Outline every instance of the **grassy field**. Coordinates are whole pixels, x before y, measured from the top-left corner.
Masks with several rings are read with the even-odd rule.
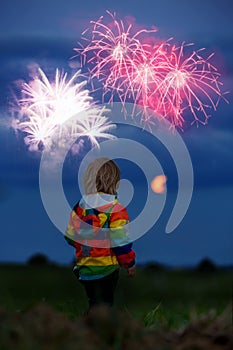
[[[121,271],[120,278],[117,288],[114,309],[130,322],[135,322],[144,328],[160,330],[179,331],[184,330],[197,320],[211,319],[220,321],[221,329],[221,315],[227,314],[228,326],[231,321],[232,289],[232,271],[199,272],[190,270],[183,271],[175,270],[158,270],[151,268],[138,268],[135,278],[129,278],[124,270]],[[1,283],[0,288],[0,315],[25,315],[38,305],[50,308],[70,322],[80,322],[87,307],[87,301],[82,287],[73,274],[71,267],[14,265],[0,265]],[[105,349],[120,349],[125,347],[115,345]],[[97,315],[98,320],[103,316]],[[14,324],[15,321],[8,321]]]
[[[129,278],[124,270],[121,271],[120,277],[116,292],[115,303],[115,307],[120,310],[126,310],[134,317],[143,321],[147,314],[156,308],[170,322],[176,325],[185,321],[194,310],[199,314],[205,313],[209,310],[214,309],[219,313],[232,302],[232,287],[233,275],[231,271],[200,272],[190,270],[184,271],[168,270],[156,271],[156,269],[138,268],[135,278]],[[82,285],[76,279],[70,267],[46,266],[11,265],[0,265],[1,286],[0,287],[0,305],[10,310],[24,310],[28,308],[32,305],[39,302],[45,302],[69,316],[74,317],[80,317],[88,306]]]

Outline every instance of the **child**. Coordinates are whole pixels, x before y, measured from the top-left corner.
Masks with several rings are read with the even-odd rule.
[[[76,265],[74,268],[74,272],[84,287],[89,303],[89,310],[94,306],[101,303],[111,306],[113,305],[114,293],[119,275],[119,269],[121,266],[127,269],[129,277],[135,275],[135,253],[132,249],[132,244],[127,241],[127,230],[129,219],[128,214],[124,206],[117,202],[117,189],[119,185],[120,177],[120,171],[115,162],[107,158],[98,158],[89,164],[84,175],[84,186],[85,194],[79,202],[74,207],[71,213],[69,222],[65,237],[69,244],[76,248]]]

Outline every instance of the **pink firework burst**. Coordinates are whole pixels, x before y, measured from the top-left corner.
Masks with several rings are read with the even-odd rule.
[[[179,47],[172,45],[171,47],[167,46],[166,62],[161,71],[162,78],[159,84],[155,85],[153,91],[150,95],[150,107],[166,118],[170,119],[173,125],[180,127],[183,125],[184,119],[183,115],[189,110],[189,114],[193,116],[193,122],[206,124],[209,117],[209,113],[212,107],[215,111],[219,102],[223,96],[221,89],[222,84],[219,80],[220,74],[217,69],[210,61],[213,54],[209,55],[205,60],[199,53],[205,49],[193,52],[189,55],[184,54],[185,45],[183,44]]]
[[[106,24],[103,21],[103,16],[96,21],[91,21],[91,38],[87,46],[80,49],[76,47],[74,50],[78,52],[82,57],[83,64],[87,63],[90,67],[89,70],[91,77],[91,79],[96,78],[103,84],[103,97],[110,91],[110,96],[109,101],[112,101],[114,93],[117,93],[120,98],[120,100],[125,101],[128,94],[129,96],[133,92],[132,75],[137,57],[143,55],[148,45],[146,43],[142,44],[140,37],[146,34],[157,31],[157,29],[146,30],[146,29],[134,30],[132,24],[128,24],[116,18],[116,14],[112,14],[108,10],[107,13],[110,17],[110,23]],[[88,30],[83,33],[87,34]],[[89,39],[83,38],[87,41]]]
[[[157,29],[148,30],[144,29],[136,30],[133,25],[123,21],[107,11],[111,21],[105,25],[103,15],[98,21],[91,21],[91,38],[86,40],[88,44],[80,49],[75,49],[83,59],[83,65],[87,64],[91,78],[102,82],[104,102],[108,97],[108,102],[113,102],[115,95],[124,105],[126,101],[142,106],[142,119],[148,121],[157,116],[168,119],[174,127],[182,127],[186,119],[192,117],[193,122],[206,124],[210,115],[211,109],[216,110],[220,99],[224,98],[221,89],[220,74],[217,69],[211,62],[212,54],[205,58],[201,53],[204,49],[194,51],[190,54],[186,54],[184,49],[192,44],[178,46],[171,44],[171,40],[158,40],[153,36]]]
[[[125,83],[125,87],[131,89],[131,94],[134,98],[134,103],[142,106],[144,119],[148,120],[150,113],[148,109],[151,105],[152,98],[153,96],[153,104],[156,100],[156,95],[154,92],[156,87],[160,86],[164,78],[164,70],[166,69],[167,65],[166,46],[168,45],[167,41],[153,45],[148,45],[134,60],[132,66],[131,76],[131,80],[130,84]]]

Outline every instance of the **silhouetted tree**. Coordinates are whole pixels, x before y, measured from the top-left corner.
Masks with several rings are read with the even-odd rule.
[[[33,255],[28,259],[27,263],[30,265],[49,265],[50,263],[48,259],[45,254],[39,253],[37,253]]]
[[[205,271],[209,272],[216,271],[217,269],[216,264],[215,266],[214,262],[207,258],[203,258],[205,259],[201,260],[197,267],[197,270],[200,271]]]

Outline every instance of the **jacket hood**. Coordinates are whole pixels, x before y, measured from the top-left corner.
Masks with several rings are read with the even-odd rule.
[[[96,208],[117,203],[117,196],[103,193],[97,193],[93,194],[83,195],[83,196],[79,203],[79,206],[84,209]]]

